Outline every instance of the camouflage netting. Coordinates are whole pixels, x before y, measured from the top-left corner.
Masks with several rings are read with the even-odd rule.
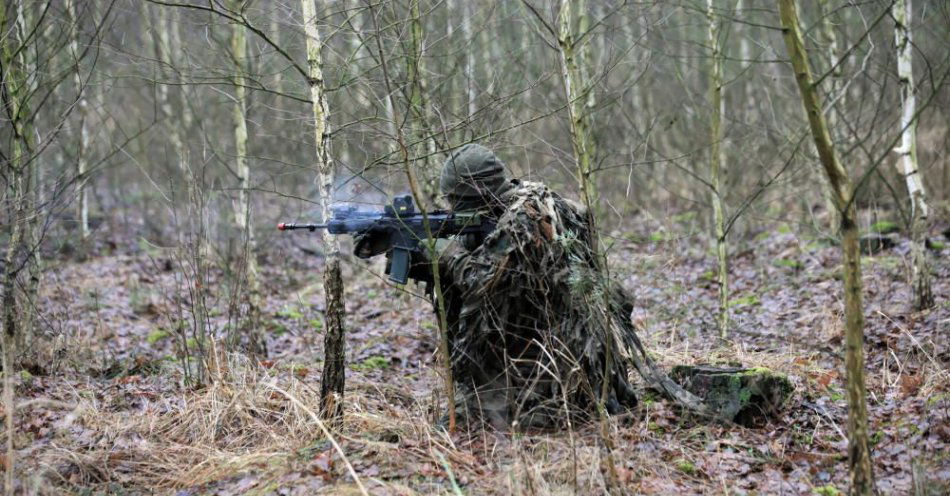
[[[590,233],[581,209],[537,183],[515,183],[500,196],[496,209],[497,227],[482,243],[465,249],[458,247],[443,255],[441,264],[448,312],[453,370],[462,400],[460,412],[480,416],[497,427],[509,427],[514,420],[522,427],[547,427],[569,418],[594,414],[607,374],[607,410],[615,413],[637,402],[627,374],[632,365],[648,384],[693,409],[700,410],[699,400],[668,379],[648,358],[631,323],[632,298],[618,283],[606,281],[590,249]],[[605,363],[608,343],[614,357],[609,367]]]

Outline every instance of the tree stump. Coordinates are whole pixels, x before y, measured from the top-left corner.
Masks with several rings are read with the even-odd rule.
[[[674,367],[671,373],[672,379],[694,394],[704,399],[709,408],[723,420],[735,422],[741,425],[753,425],[778,414],[793,392],[792,384],[785,376],[765,368],[724,367],[707,365],[699,365],[693,366],[679,365]]]

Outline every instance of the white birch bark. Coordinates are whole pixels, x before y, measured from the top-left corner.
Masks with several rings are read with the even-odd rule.
[[[461,11],[462,19],[461,24],[462,34],[468,48],[465,51],[464,74],[465,74],[467,103],[467,119],[471,119],[472,115],[476,113],[476,100],[474,46],[475,41],[472,35],[472,25],[473,7],[474,3],[466,1],[463,5]]]
[[[79,55],[79,20],[76,13],[75,0],[66,0],[66,7],[71,24],[71,34],[69,46],[70,61],[76,63],[74,78],[76,89],[78,93],[77,106],[79,113],[79,130],[80,136],[77,152],[77,214],[81,239],[84,241],[90,236],[88,199],[87,190],[88,159],[87,155],[90,143],[90,131],[89,104],[86,97],[84,84],[82,80],[81,69],[78,63]]]
[[[169,95],[169,89],[167,84],[159,84],[157,88],[158,105],[165,120],[165,126],[180,169],[185,176],[186,181],[189,185],[188,198],[191,198],[190,178],[188,177],[189,169],[186,158],[187,154],[187,146],[185,142],[185,137],[190,127],[192,119],[191,111],[187,101],[186,88],[182,87],[179,93],[180,97],[179,108],[176,113]],[[173,76],[173,65],[172,54],[178,53],[180,46],[180,36],[178,24],[169,14],[175,12],[171,8],[163,6],[154,6],[157,10],[157,25],[153,27],[158,36],[158,42],[155,48],[156,54],[160,64],[160,74],[163,80],[170,82]],[[142,13],[147,14],[146,5],[142,4]]]
[[[912,36],[909,24],[912,18],[912,0],[896,0],[893,6],[892,15],[895,22],[895,43],[897,51],[897,66],[902,108],[900,122],[902,131],[900,145],[894,151],[898,155],[897,168],[904,177],[911,205],[912,219],[912,249],[913,257],[912,280],[914,295],[914,305],[917,310],[931,307],[934,303],[930,278],[930,273],[925,244],[927,220],[929,216],[929,209],[917,158],[916,147],[916,94],[913,73]]]
[[[335,237],[322,229],[321,235],[326,251],[324,278],[326,305],[326,324],[324,370],[321,387],[321,412],[324,417],[333,420],[341,419],[343,394],[345,385],[344,322],[345,310],[343,296],[343,286],[340,265],[340,245]],[[324,221],[332,216],[331,208],[334,180],[334,165],[330,152],[329,110],[324,87],[321,50],[322,44],[317,24],[314,0],[301,0],[301,4],[305,30],[309,73],[308,83],[313,112],[316,156],[316,178],[320,192],[320,203]]]
[[[252,228],[249,222],[251,213],[250,194],[250,169],[247,158],[248,136],[246,117],[247,90],[245,76],[247,54],[246,27],[235,23],[231,32],[231,51],[235,73],[234,80],[234,101],[232,107],[232,116],[234,128],[235,150],[235,170],[238,176],[238,193],[234,208],[235,226],[243,235],[246,244],[245,265],[247,273],[249,289],[253,292],[257,290],[257,271],[254,255],[254,238]],[[233,10],[239,10],[241,1],[232,2]]]

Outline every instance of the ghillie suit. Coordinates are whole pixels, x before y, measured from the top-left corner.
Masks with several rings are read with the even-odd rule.
[[[566,419],[589,417],[603,400],[607,412],[616,413],[637,403],[628,375],[631,364],[649,385],[694,411],[703,411],[700,400],[674,383],[654,366],[640,343],[630,318],[633,309],[631,296],[605,274],[592,249],[592,232],[581,207],[555,194],[542,184],[507,179],[503,164],[489,149],[470,143],[451,155],[443,168],[439,187],[455,211],[477,211],[496,226],[485,236],[469,235],[455,242],[438,241],[436,250],[448,325],[451,360],[461,415],[485,419],[498,428],[507,428],[514,422],[523,427],[551,427]],[[387,248],[370,232],[357,237],[354,253],[365,259]],[[420,281],[433,282],[429,260],[414,260],[409,276]]]
[[[487,205],[487,215],[497,219],[495,229],[483,240],[465,240],[465,246],[454,245],[440,255],[440,268],[448,316],[453,372],[460,395],[460,411],[482,417],[497,427],[508,427],[513,420],[526,427],[550,427],[570,417],[583,418],[595,412],[602,395],[610,414],[634,406],[637,400],[628,379],[628,367],[631,363],[649,384],[695,409],[699,407],[699,400],[668,379],[648,358],[631,323],[632,298],[619,284],[606,278],[591,250],[591,232],[581,208],[554,193],[540,183],[510,181]]]

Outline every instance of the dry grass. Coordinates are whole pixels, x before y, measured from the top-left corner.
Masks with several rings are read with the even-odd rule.
[[[456,493],[455,488],[464,485],[467,492],[520,495],[598,493],[605,489],[601,473],[602,453],[593,428],[575,433],[576,445],[573,450],[568,436],[543,433],[514,435],[494,433],[477,428],[452,436],[426,419],[430,402],[413,398],[411,393],[396,386],[380,387],[378,383],[350,384],[346,416],[334,435],[354,464],[380,466],[376,474],[359,482],[346,467],[350,461],[334,451],[314,414],[319,408],[319,391],[286,371],[254,365],[243,355],[227,354],[213,367],[215,380],[206,387],[175,397],[162,397],[136,411],[118,410],[106,403],[81,395],[70,418],[58,427],[73,434],[60,436],[55,446],[42,450],[36,461],[40,469],[25,479],[29,494],[70,494],[72,488],[148,488],[167,493],[227,480],[253,472],[263,481],[254,486],[261,490],[293,470],[320,476],[312,461],[321,457],[333,458],[325,478],[335,484],[330,492],[361,493],[360,482],[371,491],[398,494]],[[408,482],[419,474],[442,482],[429,485]]]
[[[339,448],[329,441],[315,414],[319,407],[318,390],[283,367],[264,368],[237,354],[216,354],[219,358],[210,366],[215,381],[198,390],[158,398],[133,411],[117,408],[87,395],[78,395],[74,409],[58,426],[63,432],[52,446],[37,450],[36,470],[28,479],[29,494],[72,494],[72,489],[89,488],[106,491],[149,488],[168,495],[184,488],[240,487],[240,479],[251,476],[250,494],[265,494],[279,486],[296,485],[282,478],[296,474],[321,480],[321,492],[335,494],[377,494],[454,494],[464,493],[526,495],[605,494],[605,454],[594,425],[580,426],[574,433],[496,433],[476,427],[452,436],[430,421],[433,401],[396,384],[351,381],[348,385],[347,409],[342,423],[332,436]],[[759,455],[734,454],[724,461],[735,464],[758,464],[785,456],[785,441],[776,440],[767,432],[681,421],[665,402],[644,402],[636,412],[612,419],[610,430],[617,447],[614,456],[621,482],[634,492],[665,494],[671,491],[704,491],[727,482],[713,480],[720,455],[709,451],[709,442],[721,446],[761,446]],[[801,393],[818,386],[807,378],[821,372],[804,355],[750,352],[740,345],[703,353],[702,362],[737,362],[750,366],[764,366],[790,375]],[[682,344],[670,347],[654,346],[660,364],[695,363],[699,359]],[[928,373],[922,389],[946,390],[947,371]],[[900,378],[889,377],[891,386],[901,388]],[[834,426],[822,427],[830,434]]]
[[[91,439],[81,433],[72,445],[64,444],[46,454],[39,464],[49,469],[33,477],[73,485],[113,483],[132,486],[170,489],[199,485],[226,477],[246,469],[287,459],[306,443],[323,436],[308,410],[318,406],[318,394],[301,381],[252,364],[244,356],[229,354],[216,369],[216,380],[206,387],[177,398],[162,398],[138,411],[113,411],[104,403],[81,397],[72,427],[95,436]],[[277,392],[273,387],[278,384],[288,395]]]

